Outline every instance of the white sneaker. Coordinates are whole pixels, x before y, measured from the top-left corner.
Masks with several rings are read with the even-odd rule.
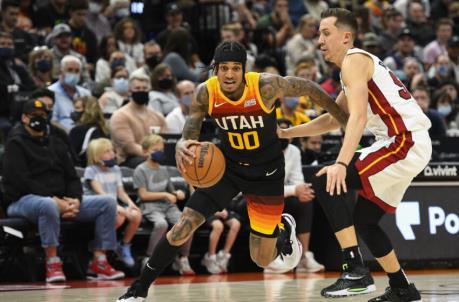
[[[283,234],[280,234],[280,236],[287,236],[284,239],[286,242],[279,255],[285,266],[285,269],[290,270],[294,269],[299,263],[303,253],[302,250],[302,246],[300,242],[296,236],[296,223],[293,217],[289,214],[283,213],[281,221],[284,226]]]
[[[189,263],[188,257],[181,257],[177,256],[174,261],[172,265],[172,269],[179,272],[182,275],[195,275],[195,273],[191,267]]]
[[[312,273],[321,271],[325,270],[325,266],[321,264],[316,261],[312,252],[308,251],[306,251],[303,255],[303,256],[300,262],[296,268],[296,272],[299,273]]]
[[[217,257],[217,262],[219,266],[221,269],[221,271],[226,273],[227,271],[228,263],[231,257],[231,254],[224,251],[225,250],[220,250],[217,254],[216,259]]]
[[[212,274],[219,274],[222,272],[221,269],[218,264],[215,254],[210,256],[208,255],[210,254],[206,253],[201,262],[202,265],[206,267],[207,271]]]
[[[281,274],[289,272],[291,270],[282,259],[280,255],[274,259],[267,267],[265,267],[263,272],[267,274]]]

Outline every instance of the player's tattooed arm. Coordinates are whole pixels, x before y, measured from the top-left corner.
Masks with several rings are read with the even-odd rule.
[[[204,216],[200,213],[190,208],[185,207],[182,215],[178,222],[174,225],[168,234],[168,238],[170,243],[174,245],[181,245],[186,242],[195,230],[205,222]]]
[[[346,126],[348,116],[334,101],[318,84],[312,81],[297,77],[290,77],[292,76],[283,77],[276,75],[262,74],[260,77],[260,81],[259,85],[260,89],[260,93],[266,105],[270,108],[272,107],[276,99],[282,97],[292,97],[309,96],[311,100],[326,110],[344,127]]]
[[[182,138],[185,140],[198,140],[200,133],[203,120],[208,110],[209,97],[206,85],[204,83],[198,86],[197,91],[190,107],[190,113],[186,121],[183,129]]]

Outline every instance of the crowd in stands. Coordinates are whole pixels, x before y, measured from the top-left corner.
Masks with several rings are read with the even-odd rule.
[[[106,279],[124,278],[124,273],[113,268],[107,261],[106,251],[115,251],[127,267],[133,267],[137,256],[148,257],[169,226],[177,222],[181,214],[177,201],[185,200],[188,193],[174,187],[168,169],[162,165],[164,157],[164,141],[160,134],[181,134],[196,86],[212,76],[212,50],[221,40],[234,40],[246,45],[248,61],[245,70],[296,76],[318,82],[327,93],[335,97],[341,89],[339,70],[324,60],[318,48],[320,12],[329,7],[344,5],[355,12],[360,26],[355,45],[376,55],[392,70],[415,98],[432,123],[430,133],[432,137],[459,136],[459,2],[448,0],[342,1],[309,0],[143,1],[143,15],[134,10],[129,0],[2,0],[0,28],[0,141],[4,147],[2,177],[4,192],[2,208],[9,217],[23,217],[36,224],[46,256],[47,282],[64,281],[65,277],[57,250],[61,219],[95,223],[94,240],[89,244],[94,256],[89,265],[88,275]],[[297,231],[305,253],[296,271],[309,272],[324,270],[308,249],[313,211],[314,190],[304,179],[299,165],[318,165],[325,160],[321,153],[322,136],[283,142],[287,160],[285,185],[286,211],[291,212],[299,223]],[[245,213],[236,206],[216,213],[206,222],[210,232],[208,251],[201,262],[211,274],[227,272],[233,244],[244,222]],[[279,99],[276,111],[282,128],[306,123],[324,112],[307,97],[287,98]],[[142,219],[154,224],[144,255],[133,255],[130,246]],[[183,246],[173,267],[182,274],[195,274],[188,261],[192,239]],[[128,195],[123,188],[120,166],[132,169],[137,198]],[[221,250],[216,250],[224,228],[228,231]],[[283,272],[274,262],[265,272]],[[82,182],[74,167],[85,168]],[[115,230],[124,224],[123,235],[118,239]]]

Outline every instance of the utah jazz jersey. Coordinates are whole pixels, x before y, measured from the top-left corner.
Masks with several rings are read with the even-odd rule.
[[[275,108],[268,109],[263,102],[259,90],[259,73],[250,72],[245,74],[245,80],[246,84],[243,94],[239,100],[233,101],[226,97],[221,90],[216,76],[212,77],[206,81],[206,84],[209,96],[209,104],[208,113],[219,130],[219,135],[221,142],[221,148],[227,159],[231,160],[237,163],[252,165],[268,162],[282,157],[282,150],[276,133],[277,125]]]

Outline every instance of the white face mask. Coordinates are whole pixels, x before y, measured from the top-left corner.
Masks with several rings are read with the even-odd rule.
[[[122,18],[129,16],[129,9],[127,8],[121,8],[116,11],[116,16]]]
[[[94,2],[89,2],[89,7],[88,9],[90,13],[94,14],[98,14],[100,13],[102,9],[102,5],[98,3]]]

